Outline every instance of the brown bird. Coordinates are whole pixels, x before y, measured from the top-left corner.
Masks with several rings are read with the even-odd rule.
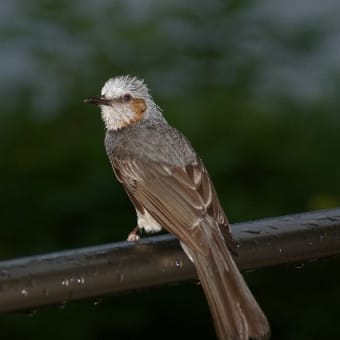
[[[136,209],[138,226],[128,235],[128,240],[139,240],[138,231],[143,228],[147,232],[158,232],[163,228],[177,237],[183,249],[195,266],[209,305],[219,339],[264,339],[269,337],[270,329],[267,319],[253,296],[234,262],[231,252],[237,253],[237,244],[233,239],[227,218],[221,206],[213,184],[204,165],[185,136],[167,123],[158,107],[153,100],[145,83],[137,78],[128,76],[120,76],[108,80],[101,91],[101,95],[86,99],[85,102],[99,105],[106,130],[105,148],[114,172]]]

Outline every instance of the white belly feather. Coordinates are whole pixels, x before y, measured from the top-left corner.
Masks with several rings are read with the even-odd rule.
[[[155,233],[161,231],[162,227],[154,220],[150,214],[146,211],[142,214],[137,211],[137,222],[139,229],[144,229],[146,233]]]

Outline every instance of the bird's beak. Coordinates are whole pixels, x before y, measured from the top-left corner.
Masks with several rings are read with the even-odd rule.
[[[98,105],[103,105],[110,106],[112,104],[112,100],[111,99],[107,99],[103,96],[99,95],[97,96],[95,96],[87,98],[83,101],[86,103]]]

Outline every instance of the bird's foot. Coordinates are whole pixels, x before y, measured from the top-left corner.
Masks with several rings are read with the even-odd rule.
[[[128,236],[127,241],[134,242],[138,242],[140,239],[140,235],[138,234],[139,232],[139,228],[137,225],[130,233]]]

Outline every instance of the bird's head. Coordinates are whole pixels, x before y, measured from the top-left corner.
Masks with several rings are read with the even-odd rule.
[[[159,119],[163,119],[161,112],[153,100],[145,83],[141,80],[135,77],[125,76],[119,76],[110,79],[105,83],[101,91],[101,95],[92,97],[85,99],[85,103],[91,103],[100,106],[103,120],[107,130],[118,130],[146,119],[154,118]]]

